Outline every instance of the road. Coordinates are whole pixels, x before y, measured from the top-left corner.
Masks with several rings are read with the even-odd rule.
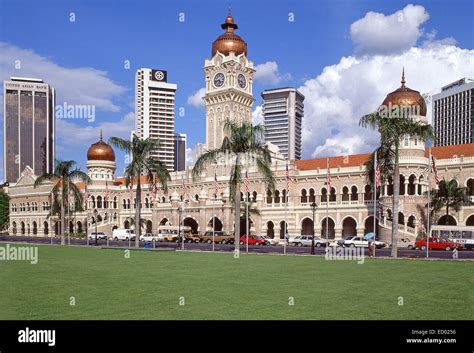
[[[0,242],[18,242],[42,244],[51,244],[51,238],[46,237],[16,236],[0,235]],[[284,246],[249,246],[249,252],[256,253],[263,253],[284,254]],[[415,258],[426,258],[426,252],[419,250],[398,249],[398,257]],[[101,247],[120,248],[127,248],[129,245],[129,241],[120,241],[110,240],[107,244],[107,240],[99,240],[97,245]],[[184,250],[212,251],[212,244],[202,243],[184,243]],[[446,251],[432,250],[428,253],[430,258],[449,259],[453,259],[453,251]],[[311,247],[302,247],[286,246],[286,253],[291,254],[310,255]],[[171,242],[155,242],[155,248],[161,250],[177,250],[177,243]],[[234,250],[234,245],[215,244],[215,251],[224,252],[230,252]],[[458,259],[474,259],[474,251],[463,250],[458,252]],[[66,239],[66,244],[87,246],[87,240],[75,238]],[[376,249],[376,257],[390,257],[391,249]],[[325,255],[325,249],[323,248],[315,248],[316,255]],[[60,244],[60,238],[53,238],[53,244]],[[89,246],[94,247],[96,242],[89,240]],[[245,252],[246,248],[243,244],[240,248],[241,252]],[[129,247],[134,248],[135,243],[132,241]],[[139,247],[144,248],[145,244],[141,242]],[[365,249],[365,255],[368,256],[367,249]]]

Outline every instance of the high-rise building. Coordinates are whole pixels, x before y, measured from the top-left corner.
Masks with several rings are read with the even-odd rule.
[[[263,91],[261,95],[263,100],[262,110],[264,121],[264,125],[266,129],[265,140],[277,146],[284,157],[289,160],[301,160],[302,141],[301,132],[304,110],[304,95],[294,88],[277,88]]]
[[[253,62],[247,59],[247,43],[234,32],[238,27],[230,13],[220,27],[225,31],[212,43],[212,58],[205,61],[204,69],[206,82],[204,99],[206,110],[206,149],[214,149],[220,147],[225,134],[224,127],[226,121],[232,121],[236,123],[252,122],[252,106],[254,102],[252,91],[254,69]]]
[[[433,95],[433,122],[436,140],[435,141],[435,146],[445,146],[449,145],[474,143],[474,80],[465,78],[459,80],[443,87],[440,93]]]
[[[175,133],[174,136],[174,170],[177,171],[181,171],[185,170],[186,166],[186,155],[187,139],[187,135],[185,134],[179,133]]]
[[[135,129],[137,136],[142,139],[148,138],[160,140],[160,147],[151,153],[151,157],[164,163],[169,171],[174,171],[174,113],[175,93],[177,88],[176,84],[167,83],[167,71],[142,68],[136,71],[136,86],[135,109],[136,120]]]
[[[55,153],[55,89],[40,79],[16,77],[4,81],[4,177],[5,182],[15,183],[26,166],[30,166],[36,175],[53,172]]]

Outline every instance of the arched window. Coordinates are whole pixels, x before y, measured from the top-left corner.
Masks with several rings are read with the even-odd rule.
[[[306,189],[302,189],[301,192],[301,203],[307,203],[308,200],[307,193]]]
[[[344,186],[342,190],[342,201],[349,201],[349,190],[347,186]]]
[[[277,204],[281,203],[280,202],[280,192],[281,191],[277,190],[275,192],[274,202]]]
[[[258,195],[256,191],[253,191],[252,196],[253,196],[252,201],[255,202],[257,201],[257,195]]]
[[[321,198],[320,198],[322,203],[325,202],[327,202],[327,190],[326,188],[322,188],[321,191]]]
[[[331,202],[335,202],[336,200],[336,190],[333,186],[330,191],[329,200]]]
[[[98,209],[102,208],[102,198],[101,196],[97,196],[97,207]]]
[[[117,209],[117,197],[114,197],[113,204],[113,208],[116,209]]]
[[[267,199],[266,197],[267,201],[267,204],[271,204],[272,202],[272,194],[270,190],[268,190],[267,193]]]
[[[358,188],[356,186],[352,186],[351,191],[351,201],[357,201],[358,199]]]
[[[310,188],[309,191],[309,202],[311,203],[315,202],[315,192],[313,188]]]

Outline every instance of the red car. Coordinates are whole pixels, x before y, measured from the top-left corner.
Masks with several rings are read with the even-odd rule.
[[[265,240],[260,237],[258,237],[254,235],[249,235],[248,238],[248,244],[251,245],[265,245]],[[240,244],[242,245],[247,244],[247,236],[245,235],[241,235],[240,240]]]
[[[455,249],[453,248],[462,249],[462,245],[440,238],[429,238],[429,249],[432,250],[444,250],[449,251]],[[416,240],[415,246],[420,249],[422,250],[426,250],[426,239],[422,239],[417,241]]]

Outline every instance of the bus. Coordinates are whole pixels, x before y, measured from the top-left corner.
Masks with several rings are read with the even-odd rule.
[[[474,247],[474,227],[472,226],[432,225],[431,228],[431,237],[435,237],[440,238],[447,239],[448,241],[455,242],[462,245],[464,249],[472,250]]]
[[[187,226],[176,226],[162,225],[158,227],[158,237],[163,239],[167,241],[177,241],[180,234],[181,236],[181,237],[186,236],[191,234],[191,227]],[[178,233],[179,231],[180,233],[179,235]]]

